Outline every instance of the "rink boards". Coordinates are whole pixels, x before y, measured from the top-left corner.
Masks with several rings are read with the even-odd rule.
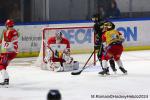
[[[20,24],[16,25],[15,27],[18,31],[20,33],[19,42],[19,52],[20,52],[18,56],[20,57],[29,56],[37,56],[39,51],[41,50],[42,31],[43,28],[48,27],[57,28],[76,27],[91,27],[93,26],[93,22],[87,21],[74,21],[70,22],[60,22],[54,23],[56,22],[38,23]],[[123,33],[124,37],[125,37],[125,41],[123,44],[125,48],[125,50],[135,50],[146,49],[150,49],[150,36],[149,32],[150,26],[150,19],[143,19],[137,20],[131,19],[133,20],[120,20],[114,21],[115,25],[116,25],[116,29],[122,33]],[[84,53],[91,52],[93,49],[94,44],[93,40],[94,38],[93,29],[89,28],[90,29],[79,28],[81,29],[71,30],[64,30],[66,34],[64,36],[68,38],[70,40],[71,44],[71,49],[72,53]],[[0,26],[0,33],[2,33],[2,31],[4,28],[4,26]]]

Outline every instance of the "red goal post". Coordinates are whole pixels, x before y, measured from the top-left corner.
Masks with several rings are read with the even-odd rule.
[[[87,52],[85,53],[87,53],[88,50],[89,52],[89,53],[94,50],[95,52],[94,47],[95,35],[93,29],[94,28],[90,26],[86,26],[84,27],[59,27],[55,28],[49,27],[43,28],[42,37],[42,44],[43,50],[42,48],[43,56],[43,61],[44,63],[44,59],[46,55],[47,43],[48,38],[54,36],[56,32],[62,32],[64,36],[65,37],[70,41],[71,49],[71,53],[78,53],[80,51],[82,54],[81,50],[82,51],[86,51],[84,52],[83,53]],[[94,52],[93,62],[91,63],[94,63],[95,66],[96,62],[96,55]]]

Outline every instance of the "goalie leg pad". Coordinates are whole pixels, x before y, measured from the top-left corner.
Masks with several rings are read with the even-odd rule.
[[[50,59],[51,55],[50,50],[47,49],[47,51],[46,49],[47,53],[44,59],[45,63],[48,63]]]
[[[63,63],[64,71],[70,71],[79,69],[79,62],[78,61],[74,61],[70,64],[66,63]]]
[[[59,72],[63,71],[63,67],[61,66],[60,62],[49,62],[47,63],[42,65],[41,69],[43,70],[47,70]]]
[[[73,70],[78,70],[79,68],[79,62],[78,61],[74,61],[73,66]]]
[[[64,68],[62,67],[60,62],[53,62],[53,64],[51,64],[50,69],[51,69],[56,72],[60,72],[64,71]]]
[[[72,71],[73,69],[73,64],[71,63],[72,64],[64,63],[63,64],[64,71]]]

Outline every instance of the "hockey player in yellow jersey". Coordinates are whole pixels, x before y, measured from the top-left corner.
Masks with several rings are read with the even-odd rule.
[[[113,43],[116,43],[121,42],[122,43],[123,42],[123,38],[121,34],[121,33],[116,30],[113,30],[105,32],[105,35],[104,35],[106,39],[106,44],[109,45]]]
[[[107,62],[109,59],[113,57],[119,67],[120,70],[125,74],[127,74],[127,70],[124,69],[122,62],[120,58],[123,51],[123,47],[122,43],[124,40],[123,36],[122,35],[119,31],[115,30],[109,30],[110,27],[112,27],[108,24],[110,23],[106,23],[105,22],[103,31],[105,31],[103,35],[102,36],[102,40],[104,44],[105,42],[105,51],[102,56],[102,59],[103,71],[99,72],[99,74],[103,74],[101,75],[107,74],[107,68],[108,70]]]

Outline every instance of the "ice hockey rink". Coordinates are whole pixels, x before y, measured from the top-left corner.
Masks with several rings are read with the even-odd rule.
[[[5,88],[1,87],[0,90],[0,100],[46,100],[46,96],[49,90],[52,89],[59,89],[62,95],[62,100],[150,100],[150,50],[146,50],[144,51],[137,51],[123,52],[122,59],[124,66],[128,71],[128,75],[123,75],[117,67],[118,70],[116,75],[110,70],[111,75],[107,76],[103,77],[105,76],[98,75],[98,73],[101,69],[99,64],[97,61],[97,66],[92,66],[88,68],[83,72],[79,75],[74,76],[70,74],[72,73],[70,72],[52,72],[44,70],[42,70],[38,67],[30,66],[36,61],[37,57],[31,58],[17,58],[11,62],[10,67],[9,65],[8,70],[10,77],[10,84],[9,88]],[[82,54],[78,55],[73,55],[74,59],[82,61],[83,59],[87,59],[91,55],[89,54]],[[101,96],[106,96],[109,98],[105,98]],[[83,63],[79,65],[82,67]],[[2,81],[2,79],[0,76],[0,81]],[[116,98],[112,97],[116,95]],[[144,98],[141,97],[146,97]]]

